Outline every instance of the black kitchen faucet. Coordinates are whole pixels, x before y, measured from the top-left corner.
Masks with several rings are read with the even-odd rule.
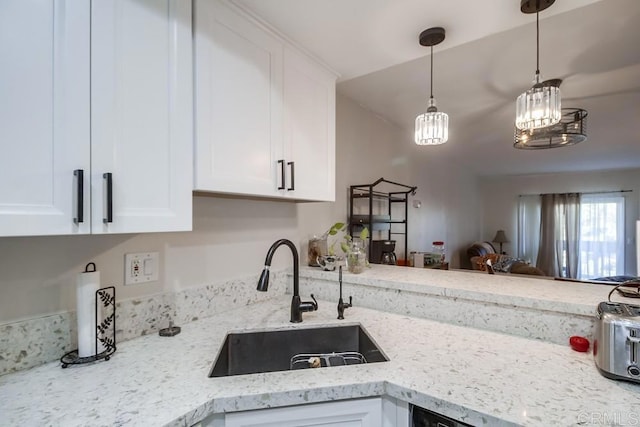
[[[260,276],[257,287],[257,291],[265,292],[268,290],[269,276],[269,270],[273,255],[279,246],[284,245],[288,246],[291,250],[293,257],[293,295],[291,305],[291,315],[290,322],[294,323],[298,323],[302,322],[302,312],[316,311],[319,308],[317,302],[312,293],[311,296],[314,302],[308,301],[302,302],[299,293],[299,258],[297,250],[294,244],[289,239],[280,239],[273,243],[266,256],[264,268]]]
[[[342,320],[344,319],[344,310],[350,307],[352,307],[352,298],[350,295],[349,299],[349,303],[344,303],[342,295],[342,267],[340,264],[339,269],[339,299],[337,307],[338,312],[338,316],[337,319]]]

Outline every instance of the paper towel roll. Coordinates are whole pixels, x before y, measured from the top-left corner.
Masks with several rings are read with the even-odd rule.
[[[101,344],[96,350],[96,306],[95,304],[96,292],[100,287],[100,272],[96,271],[95,264],[89,263],[84,272],[78,274],[76,291],[77,313],[78,347],[78,357],[87,357],[95,355],[104,350]],[[89,271],[90,266],[93,266],[93,271]],[[98,321],[101,320],[99,315]]]

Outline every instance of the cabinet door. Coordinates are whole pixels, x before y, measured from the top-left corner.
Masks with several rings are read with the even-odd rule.
[[[89,233],[89,195],[90,140],[89,119],[89,3],[84,1],[44,0],[35,1],[13,0],[1,0],[0,5],[0,95],[0,236],[29,235],[76,234]],[[78,197],[79,183],[74,174],[75,169],[84,170],[84,197]],[[80,210],[84,210],[84,222],[73,222]]]
[[[241,14],[230,4],[216,0],[195,0],[196,137],[195,152],[195,190],[254,195],[277,196],[282,194],[277,188],[283,186],[281,179],[282,137],[282,43],[255,22]]]
[[[170,231],[191,230],[193,151],[191,5],[190,0],[92,0],[92,23],[91,47],[92,195],[93,233]],[[112,196],[110,200],[107,188],[105,174],[111,174]],[[108,207],[112,208],[112,222],[108,222]]]
[[[335,75],[314,62],[306,56],[290,48],[286,48],[284,57],[285,147],[288,168],[287,181],[287,196],[301,200],[335,201]]]
[[[312,426],[335,427],[382,427],[381,398],[372,398],[371,399],[351,400],[261,410],[226,414],[225,427],[297,427]]]

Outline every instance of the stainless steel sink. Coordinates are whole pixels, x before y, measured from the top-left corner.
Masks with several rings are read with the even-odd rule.
[[[208,377],[216,377],[269,372],[316,367],[324,367],[362,363],[372,363],[388,361],[389,360],[362,326],[358,325],[291,329],[227,334],[223,345],[210,372]]]

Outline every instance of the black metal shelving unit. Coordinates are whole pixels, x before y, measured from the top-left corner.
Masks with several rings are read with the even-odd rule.
[[[390,241],[393,235],[400,235],[404,236],[404,256],[407,257],[408,244],[407,240],[408,226],[408,201],[409,195],[415,195],[417,187],[398,183],[381,178],[370,184],[356,185],[350,186],[349,201],[349,234],[353,237],[357,232],[358,234],[364,225],[369,229],[368,244],[368,248],[370,249],[374,231],[387,232],[387,239]],[[360,215],[354,215],[354,202],[359,199],[366,199],[368,203],[367,213]],[[374,214],[374,199],[386,201],[388,214]],[[401,219],[394,219],[393,214],[393,207],[398,204],[404,204],[404,217]],[[376,190],[375,187],[382,185],[398,190],[385,192]],[[372,251],[369,250],[369,260],[371,263],[372,257]],[[393,228],[394,224],[402,226]],[[399,227],[401,231],[397,230]]]

